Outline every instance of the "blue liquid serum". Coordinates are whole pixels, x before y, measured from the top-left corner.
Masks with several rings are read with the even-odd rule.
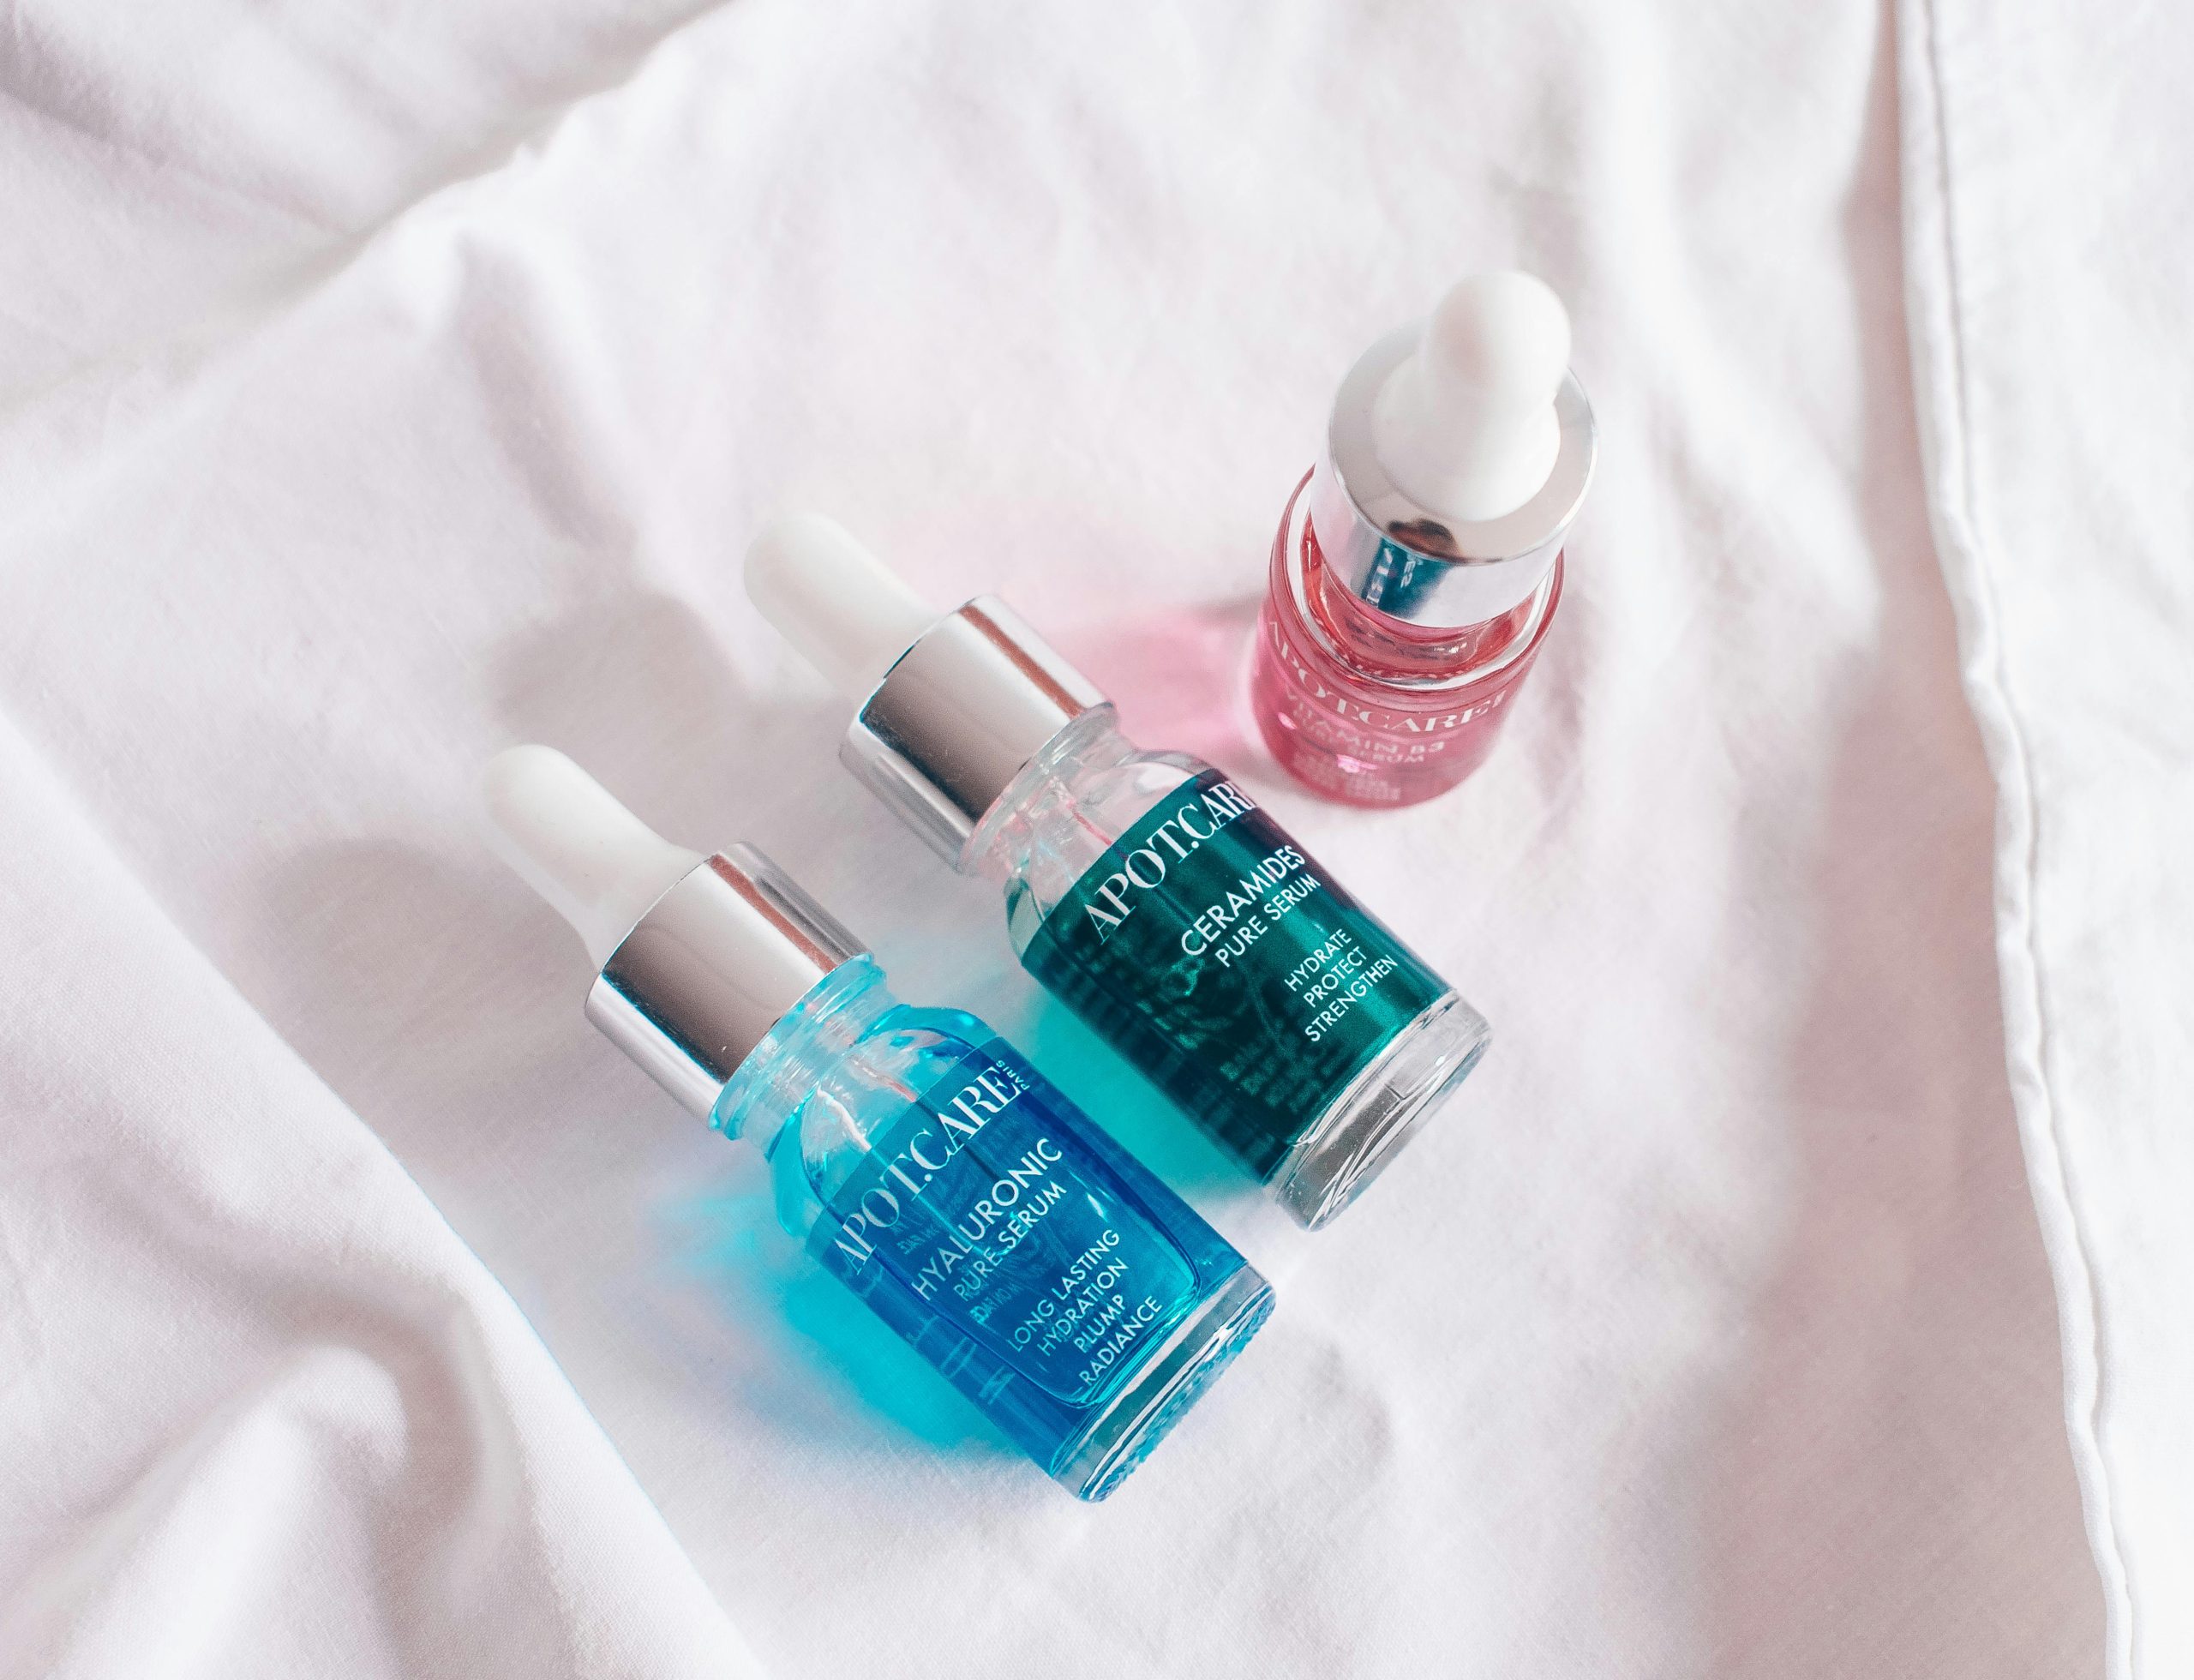
[[[1272,1290],[1231,1245],[981,1022],[964,1012],[902,1004],[858,941],[763,854],[739,844],[708,856],[666,843],[560,753],[530,745],[509,749],[489,765],[483,791],[504,860],[571,921],[599,969],[585,1003],[588,1018],[690,1112],[764,1151],[780,1221],[831,1273],[1053,1478],[1082,1499],[1101,1499],[1133,1470],[1264,1323]]]
[[[1272,1304],[1268,1286],[1226,1241],[980,1020],[960,1011],[911,1008],[892,998],[877,966],[864,956],[830,975],[747,1059],[718,1103],[716,1124],[762,1143],[769,1156],[781,1220],[811,1254],[1058,1480],[1083,1498],[1101,1498],[1128,1473],[1262,1324]]]

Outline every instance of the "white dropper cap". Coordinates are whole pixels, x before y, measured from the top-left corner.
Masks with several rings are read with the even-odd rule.
[[[495,848],[506,862],[566,919],[579,934],[596,969],[602,968],[631,930],[663,894],[703,861],[701,855],[664,841],[567,756],[545,746],[525,745],[509,748],[491,760],[483,775],[483,792]]]
[[[1567,370],[1572,340],[1568,316],[1558,296],[1541,280],[1520,271],[1498,271],[1466,277],[1448,291],[1426,322],[1416,349],[1389,376],[1373,405],[1372,435],[1376,455],[1392,483],[1424,508],[1451,522],[1473,523],[1502,518],[1527,503],[1546,483],[1560,452],[1561,435],[1553,405]]]
[[[837,523],[819,514],[801,513],[779,517],[764,526],[750,544],[744,566],[746,592],[767,620],[842,693],[856,699],[869,694],[915,639],[933,625],[939,615],[861,543]]]

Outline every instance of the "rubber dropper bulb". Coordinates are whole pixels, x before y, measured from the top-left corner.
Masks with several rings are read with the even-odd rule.
[[[581,937],[596,969],[602,969],[631,930],[662,895],[704,861],[701,855],[665,841],[567,756],[545,746],[525,745],[509,748],[489,761],[483,776],[483,790],[495,850],[511,867],[566,919]]]
[[[1467,276],[1449,290],[1427,320],[1415,351],[1389,376],[1375,401],[1372,417],[1374,449],[1391,483],[1421,507],[1452,522],[1473,523],[1501,518],[1524,506],[1544,486],[1559,454],[1561,437],[1553,405],[1566,373],[1572,343],[1568,319],[1560,299],[1542,280],[1515,270]]]
[[[938,615],[869,549],[836,522],[818,514],[799,513],[774,519],[754,537],[746,553],[744,572],[746,592],[764,617],[843,694],[866,698],[910,645],[936,622]]]

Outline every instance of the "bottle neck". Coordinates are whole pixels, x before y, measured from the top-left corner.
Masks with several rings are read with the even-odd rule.
[[[864,953],[848,961],[830,974],[779,1021],[727,1083],[710,1117],[711,1126],[730,1137],[744,1138],[765,1151],[826,1075],[897,1004],[881,968]]]
[[[1005,887],[1014,877],[1028,842],[1076,805],[1079,786],[1091,772],[1118,767],[1136,756],[1137,748],[1118,730],[1116,709],[1108,702],[1086,711],[1057,732],[1017,774],[986,812],[961,853],[955,867],[961,872]]]
[[[1000,601],[979,597],[932,626],[906,651],[860,708],[840,747],[841,762],[874,795],[956,867],[986,814],[1001,804],[1030,761],[1089,711],[1105,705],[1104,696]]]
[[[1153,806],[1210,766],[1184,753],[1142,751],[1120,732],[1108,705],[1076,719],[1029,763],[986,816],[960,858],[961,869],[998,885],[1005,902],[1009,933],[1017,952],[1024,952],[1055,907]]]
[[[1382,525],[1367,515],[1340,465],[1329,455],[1314,468],[1304,497],[1307,522],[1316,531],[1322,561],[1336,593],[1346,596],[1356,611],[1379,621],[1400,638],[1448,639],[1509,615],[1541,590],[1567,536],[1567,522],[1534,545],[1499,559],[1464,559],[1453,553],[1447,528],[1430,520],[1400,520]]]
[[[1376,417],[1387,380],[1414,353],[1418,329],[1406,326],[1373,345],[1341,382],[1330,418],[1327,448],[1305,496],[1334,584],[1392,621],[1449,633],[1504,617],[1542,591],[1589,486],[1597,454],[1597,429],[1589,403],[1574,375],[1565,375],[1554,399],[1558,447],[1547,477],[1536,495],[1508,513],[1488,519],[1460,520],[1417,501],[1393,481],[1378,451]]]
[[[862,950],[859,942],[761,853],[736,843],[690,869],[644,914],[612,951],[588,993],[585,1014],[599,1029],[693,1113],[712,1118],[732,1077],[771,1033],[821,982]]]
[[[1559,551],[1549,556],[1523,598],[1484,619],[1457,625],[1417,624],[1371,605],[1362,591],[1340,573],[1326,548],[1313,507],[1302,524],[1300,552],[1292,557],[1301,608],[1344,662],[1382,680],[1442,681],[1466,673],[1474,675],[1502,666],[1524,646],[1550,613],[1553,597],[1559,587]],[[1389,554],[1374,564],[1386,567],[1394,579],[1393,592],[1403,591],[1414,555],[1388,543]]]

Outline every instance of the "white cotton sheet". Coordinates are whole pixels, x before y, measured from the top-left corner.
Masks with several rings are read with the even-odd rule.
[[[0,1192],[0,1408],[8,1448],[0,1462],[0,1673],[28,1677],[755,1673],[716,1605],[515,1309],[380,1144],[181,937],[11,732],[0,736],[0,831],[9,837],[0,909],[11,944],[0,987],[9,1035],[0,1078],[8,1148]]]
[[[2110,1616],[2110,1673],[2143,1678],[2194,1672],[2194,1231],[2187,1219],[2194,1167],[2194,360],[2185,317],[2194,294],[2194,170],[2188,165],[2185,105],[2194,16],[2169,7],[2107,21],[2068,3],[2031,8],[2017,21],[1963,0],[1910,0],[1903,18],[1906,210],[1915,357],[1938,540],[1959,615],[1964,675],[1999,782],[1997,918],[2011,1080],[2063,1318],[2067,1418]]]
[[[2068,1676],[2101,1671],[2104,1614],[2061,1408],[2058,1320],[2005,1069],[1989,754],[1967,700],[1915,428],[1900,238],[1897,41],[1871,8],[1129,5],[1047,15],[956,4],[371,7],[181,1],[147,20],[20,4],[0,72],[0,559],[7,846],[0,873],[0,1675],[310,1672],[684,1676],[954,1675]],[[1101,1508],[1058,1495],[772,1229],[756,1165],[690,1121],[584,1025],[577,942],[487,855],[471,790],[486,755],[529,737],[565,747],[674,839],[764,844],[871,940],[908,995],[985,1012],[1233,1236],[1280,1288],[1274,1323],[1143,1470]],[[1131,731],[1219,757],[1495,1020],[1496,1048],[1459,1103],[1332,1232],[1298,1233],[1013,968],[992,895],[935,867],[830,762],[843,713],[745,606],[735,557],[767,510],[806,502],[836,512],[942,601],[996,588],[1116,691]],[[1240,737],[1229,690],[1274,524],[1352,353],[1466,267],[1515,262],[1564,292],[1605,442],[1561,620],[1494,765],[1452,800],[1376,818],[1323,807],[1272,778]]]

